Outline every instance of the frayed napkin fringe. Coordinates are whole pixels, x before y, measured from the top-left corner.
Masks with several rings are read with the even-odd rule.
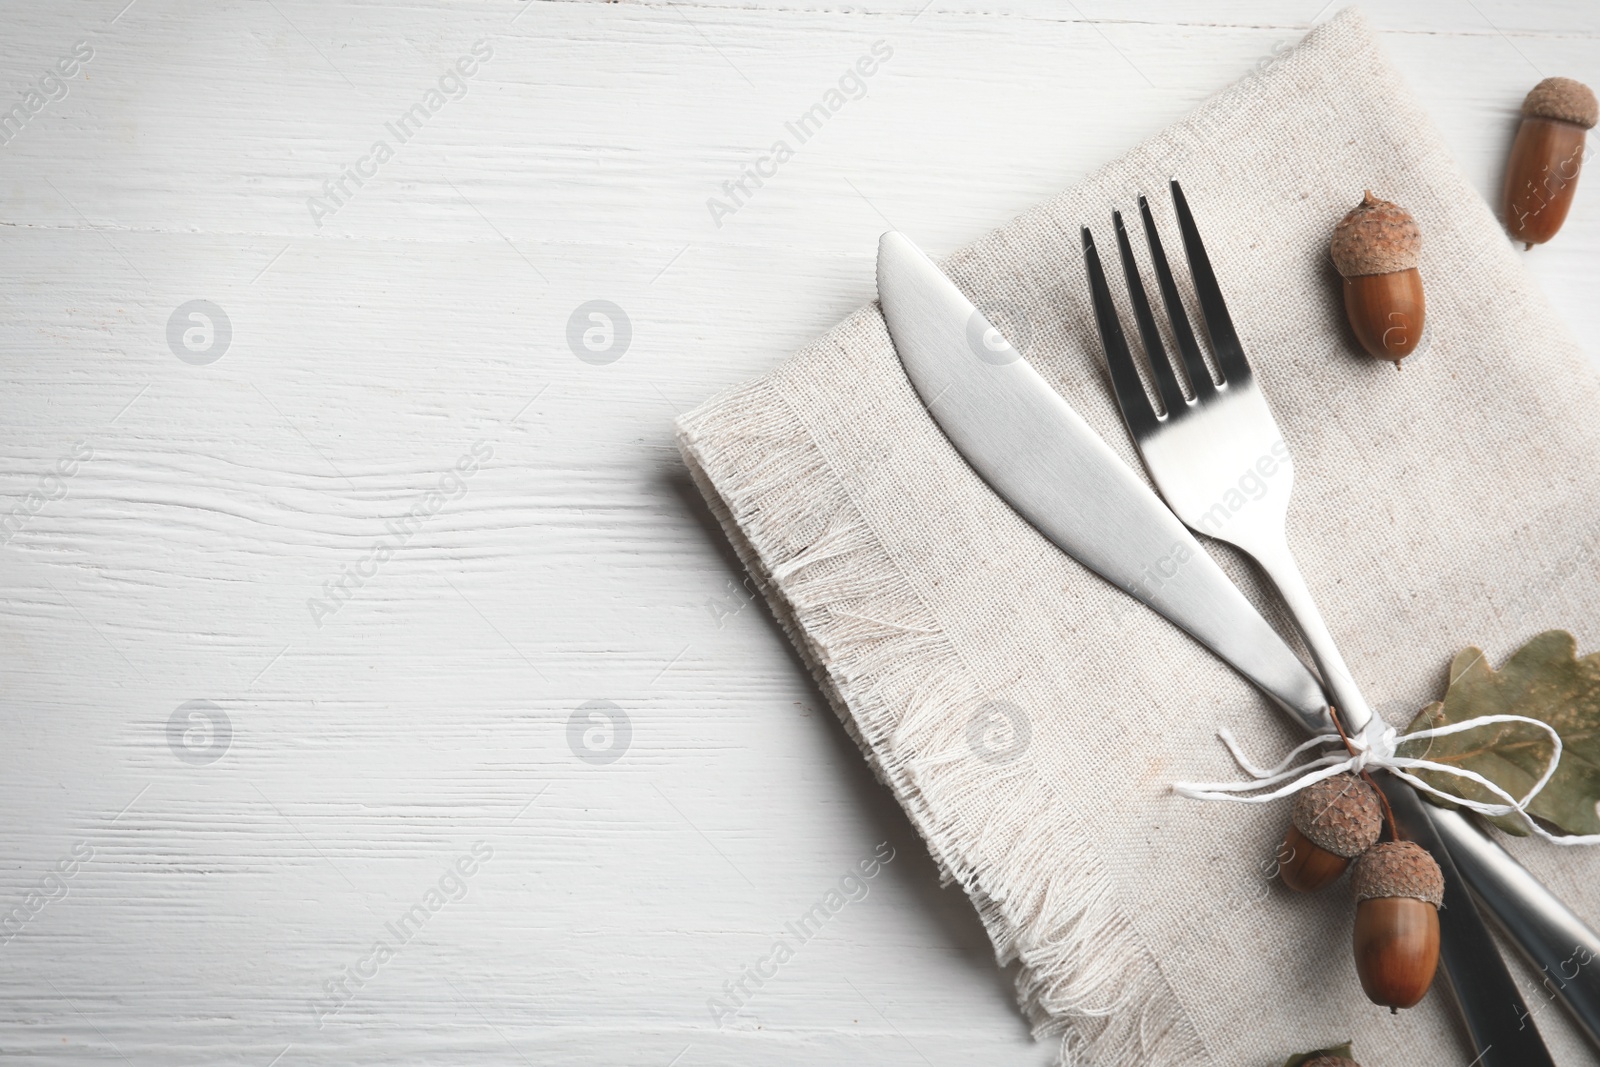
[[[927,605],[889,555],[780,393],[765,380],[736,388],[678,421],[678,442],[689,469],[758,587],[879,778],[890,783],[945,876],[969,892],[1003,965],[1019,959],[1018,996],[1037,1037],[1059,1036],[1062,1067],[1205,1062],[1201,1041],[1154,958],[1119,905],[1113,877],[1096,853],[1090,831],[1026,757],[1001,766],[978,759],[967,739],[967,723],[986,697]],[[1013,872],[1002,884],[996,872]]]

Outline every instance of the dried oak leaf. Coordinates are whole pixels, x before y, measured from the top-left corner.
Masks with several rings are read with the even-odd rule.
[[[1529,812],[1554,828],[1574,834],[1600,834],[1600,652],[1578,659],[1575,637],[1564,630],[1549,630],[1534,637],[1508,659],[1499,671],[1492,670],[1480,649],[1468,647],[1453,658],[1445,699],[1425,707],[1407,729],[1412,732],[1494,714],[1522,715],[1550,724],[1562,738],[1563,752],[1558,771],[1528,807]],[[1492,724],[1448,736],[1400,743],[1397,754],[1472,769],[1520,799],[1545,771],[1554,746],[1546,732],[1526,723]],[[1479,784],[1453,775],[1422,770],[1413,772],[1434,787],[1457,796],[1492,803],[1504,803]],[[1490,820],[1511,834],[1528,835],[1527,824],[1515,814]]]
[[[1339,1046],[1311,1051],[1294,1055],[1284,1062],[1283,1067],[1303,1067],[1320,1058],[1328,1059],[1337,1062],[1341,1059],[1354,1065],[1352,1046],[1349,1041]]]

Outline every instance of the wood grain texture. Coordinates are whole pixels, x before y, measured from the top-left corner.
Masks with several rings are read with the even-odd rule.
[[[724,1063],[1046,1064],[1055,1050],[1031,1040],[969,904],[936,870],[740,577],[671,446],[670,419],[716,390],[754,376],[871,296],[875,236],[893,224],[940,253],[955,248],[1116,157],[1327,14],[1310,2],[1115,3],[567,3],[101,0],[81,5],[13,5],[0,55],[17,95],[85,40],[94,56],[0,148],[0,513],[23,512],[0,550],[0,703],[6,719],[0,833],[0,955],[0,1054],[15,1064]],[[1431,3],[1369,6],[1391,50],[1481,192],[1495,203],[1522,93],[1550,73],[1600,83],[1600,8],[1582,1]],[[1599,355],[1600,217],[1593,188],[1581,188],[1564,232],[1528,262],[1591,353]],[[884,840],[896,858],[719,1027],[707,1003]],[[719,227],[706,205],[879,40],[893,57]],[[493,56],[351,195],[319,221],[307,205],[481,41]],[[585,363],[567,344],[569,316],[597,298],[624,309],[633,339],[614,363]],[[169,318],[192,299],[221,307],[233,336],[214,363],[183,362],[168,343]],[[626,713],[632,741],[614,763],[578,758],[619,736],[571,717],[597,699]],[[373,968],[373,942],[445,880],[439,909]],[[227,740],[169,724],[189,701],[209,701]],[[337,1013],[318,1019],[327,984],[359,966]],[[451,875],[479,841],[493,855]],[[471,476],[445,477],[479,448]]]

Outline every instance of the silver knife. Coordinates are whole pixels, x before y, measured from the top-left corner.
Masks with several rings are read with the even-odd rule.
[[[890,231],[880,241],[878,272],[879,301],[901,363],[932,417],[979,477],[1060,549],[1190,633],[1316,734],[1333,732],[1322,686],[1163,503],[1001,336],[932,261],[902,235]],[[1441,862],[1458,905],[1442,929],[1446,972],[1484,1063],[1524,1066],[1551,1062],[1531,1022],[1532,1017],[1469,899],[1461,894],[1456,868],[1495,911],[1503,927],[1535,965],[1552,969],[1587,951],[1600,957],[1600,939],[1505,852],[1454,812],[1429,811],[1409,789],[1397,790],[1402,820],[1420,843],[1448,845]],[[1556,990],[1593,1038],[1600,1033],[1600,968],[1597,964]]]

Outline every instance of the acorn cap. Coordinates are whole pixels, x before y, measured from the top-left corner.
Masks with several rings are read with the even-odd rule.
[[[1580,125],[1586,129],[1594,127],[1600,118],[1600,106],[1593,91],[1583,83],[1566,77],[1551,77],[1541,81],[1528,93],[1522,105],[1521,112],[1524,117],[1541,117]]]
[[[1375,845],[1355,862],[1353,876],[1353,890],[1357,902],[1369,899],[1392,898],[1411,898],[1425,901],[1439,907],[1442,903],[1444,884],[1439,866],[1426,849],[1412,841],[1391,841]]]
[[[1348,859],[1361,855],[1376,843],[1381,833],[1382,815],[1374,789],[1364,780],[1347,772],[1316,782],[1294,795],[1292,822],[1309,841],[1326,851]]]
[[[1345,277],[1391,273],[1417,267],[1421,243],[1420,229],[1414,218],[1402,208],[1391,202],[1375,198],[1369,189],[1360,205],[1352,210],[1336,225],[1330,247],[1331,256],[1340,274]]]
[[[1345,1057],[1332,1055],[1323,1055],[1301,1063],[1300,1067],[1360,1067],[1356,1062]]]

